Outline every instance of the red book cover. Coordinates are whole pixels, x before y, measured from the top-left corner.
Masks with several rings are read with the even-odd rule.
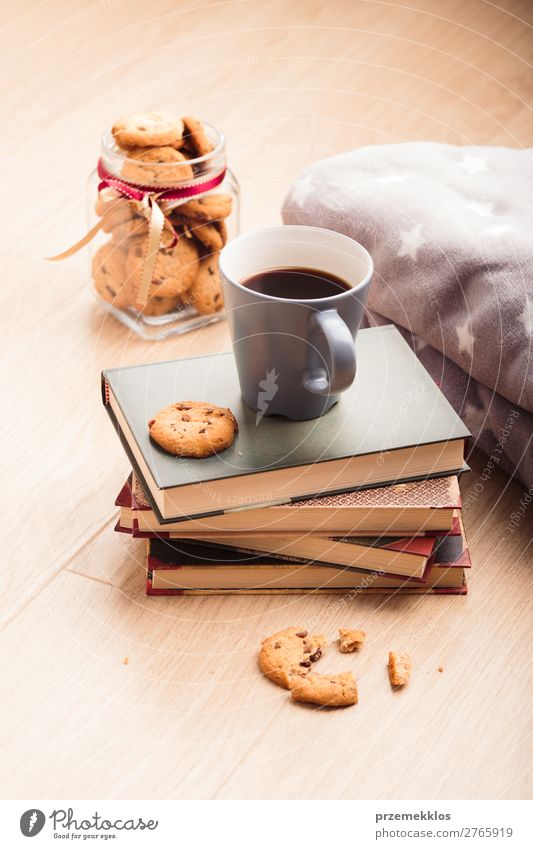
[[[435,537],[433,533],[431,536],[418,536],[410,538],[402,538],[382,544],[377,543],[381,548],[393,551],[400,551],[413,554],[418,554],[429,558],[432,553],[435,546]],[[361,544],[365,545],[364,538],[361,538]],[[349,540],[354,542],[353,538],[347,538]]]
[[[150,570],[178,569],[183,566],[222,565],[253,565],[257,566],[286,563],[286,564],[313,565],[313,561],[292,557],[274,557],[268,552],[251,552],[236,548],[212,545],[196,541],[181,540],[177,541],[154,540],[149,543],[148,565]],[[401,576],[402,582],[416,586],[427,584],[430,578],[431,569],[471,568],[470,557],[464,537],[451,536],[449,540],[441,542],[428,562],[421,577]],[[336,564],[319,563],[315,564],[342,571],[375,574],[388,578],[398,578],[397,574],[382,571],[368,570],[358,567],[343,567]]]
[[[130,477],[126,481],[120,491],[115,500],[115,506],[119,507],[132,508],[133,506],[133,494],[131,484],[132,479],[130,474]]]
[[[127,534],[132,535],[132,530],[129,528],[125,527],[120,524],[120,520],[115,524],[114,529],[114,531],[119,533],[123,533]]]

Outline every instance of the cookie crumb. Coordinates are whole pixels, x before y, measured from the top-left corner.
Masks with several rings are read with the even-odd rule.
[[[123,665],[127,666],[129,663],[129,658],[127,657],[126,656],[123,660]]]
[[[412,669],[412,661],[409,654],[400,652],[390,651],[388,665],[390,682],[392,687],[402,687],[409,681]]]
[[[342,653],[350,653],[360,649],[364,643],[366,636],[366,632],[360,630],[344,628],[339,628],[339,651]]]
[[[443,666],[439,666],[437,671],[441,673],[444,671],[444,667]]]

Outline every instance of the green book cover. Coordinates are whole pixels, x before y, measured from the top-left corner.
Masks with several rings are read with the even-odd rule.
[[[356,343],[358,366],[355,381],[328,413],[318,419],[297,422],[265,414],[257,424],[255,413],[241,399],[233,354],[227,353],[106,370],[102,373],[103,398],[134,467],[138,471],[154,507],[154,484],[159,491],[240,477],[243,490],[246,486],[245,476],[377,453],[376,463],[398,449],[466,439],[470,434],[447,400],[393,325],[359,331]],[[202,400],[231,409],[239,424],[239,433],[232,446],[217,455],[199,460],[175,457],[167,453],[150,439],[147,423],[160,409],[172,403],[186,400]],[[273,504],[278,496],[272,485],[272,476],[266,474],[263,498],[255,497],[253,503]],[[363,482],[354,480],[352,485],[339,487],[337,491],[356,488]],[[290,497],[309,496],[309,492],[297,492],[297,485]],[[417,478],[406,469],[400,480]],[[461,470],[462,461],[446,472],[450,474]],[[336,491],[331,480],[324,489],[314,491]],[[231,509],[231,503],[219,504],[219,511]],[[207,512],[213,513],[217,510],[211,499]],[[157,505],[153,508],[165,519],[170,520]],[[382,483],[392,483],[384,471]],[[244,497],[235,507],[247,506]]]

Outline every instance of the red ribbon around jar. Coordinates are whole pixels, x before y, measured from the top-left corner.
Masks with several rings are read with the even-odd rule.
[[[109,210],[99,222],[79,241],[62,253],[48,258],[51,261],[62,260],[72,255],[90,242],[102,227],[108,215],[116,209],[118,205],[124,202],[137,204],[149,223],[148,242],[137,299],[139,307],[144,307],[148,299],[158,252],[163,247],[173,247],[179,238],[172,224],[165,216],[165,210],[159,205],[180,201],[186,201],[191,198],[211,191],[222,183],[226,174],[225,168],[218,174],[203,182],[197,182],[189,186],[163,186],[156,189],[152,186],[138,184],[120,179],[108,172],[100,158],[97,171],[100,182],[98,186],[99,193],[110,189],[116,193],[116,202],[110,204]],[[170,229],[172,236],[171,242],[167,245],[162,246],[162,236],[165,225]]]

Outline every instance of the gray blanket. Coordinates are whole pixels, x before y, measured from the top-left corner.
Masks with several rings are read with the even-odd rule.
[[[421,142],[363,148],[315,164],[297,178],[283,205],[283,222],[310,224],[340,231],[360,241],[373,256],[376,271],[369,298],[368,322],[393,322],[402,329],[423,362],[472,431],[478,445],[502,467],[519,478],[530,488],[533,484],[533,151],[501,148],[460,147]]]

